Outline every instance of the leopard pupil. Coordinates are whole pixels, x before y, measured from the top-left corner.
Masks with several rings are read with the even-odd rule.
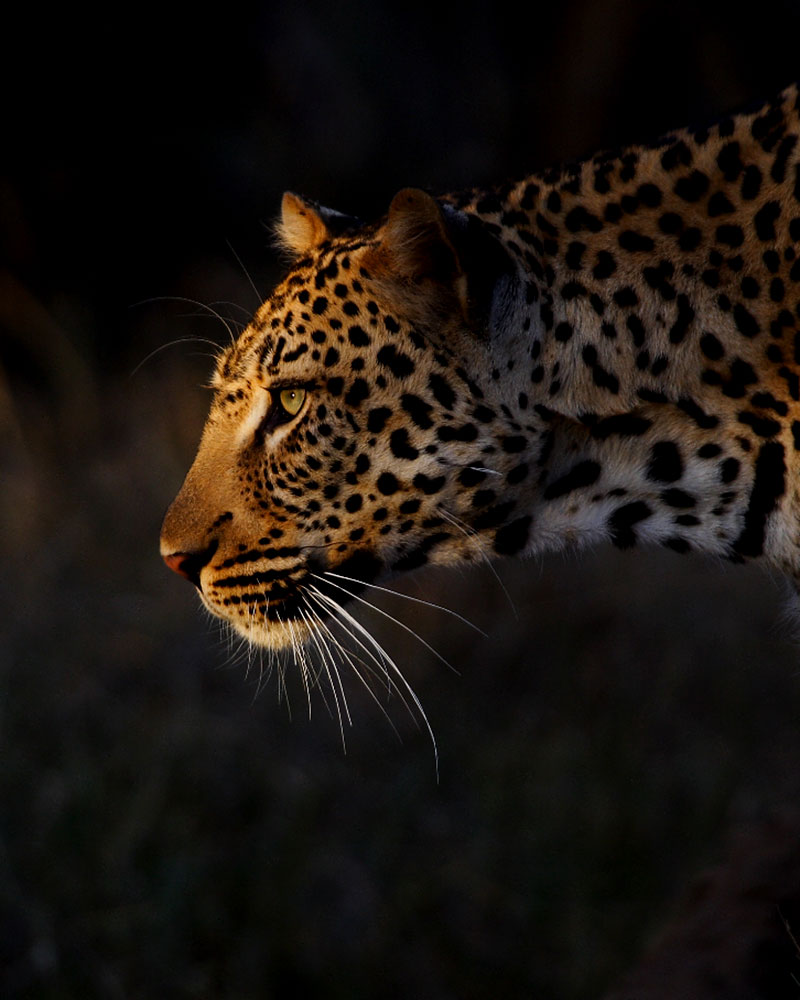
[[[298,413],[305,399],[305,390],[297,389],[285,389],[280,392],[279,399],[281,405],[285,411],[291,415],[294,415]]]

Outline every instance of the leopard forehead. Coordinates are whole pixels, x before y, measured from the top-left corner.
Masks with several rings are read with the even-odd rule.
[[[379,292],[373,288],[369,274],[363,267],[356,269],[352,260],[352,249],[330,250],[317,258],[303,261],[295,267],[258,311],[252,322],[239,339],[219,360],[215,379],[219,385],[236,378],[260,379],[267,384],[297,380],[302,384],[364,371],[378,363],[377,384],[386,384],[379,368],[392,356],[391,349],[378,357],[381,347],[395,342],[417,352],[426,346],[422,337],[415,331],[403,327],[397,317],[380,302]],[[406,366],[411,374],[412,364],[408,361]]]

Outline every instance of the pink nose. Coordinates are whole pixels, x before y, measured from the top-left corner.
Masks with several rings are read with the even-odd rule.
[[[164,554],[163,558],[167,566],[174,572],[188,580],[198,589],[202,589],[200,577],[201,571],[210,561],[217,549],[218,544],[215,540],[207,548],[194,552],[177,552]]]
[[[191,566],[192,557],[188,554],[184,553],[175,553],[162,556],[167,567],[179,575],[187,579],[192,579]]]

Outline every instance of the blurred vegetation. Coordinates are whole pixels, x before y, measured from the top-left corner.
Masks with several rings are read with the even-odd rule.
[[[160,519],[191,460],[204,416],[209,356],[229,335],[202,303],[241,325],[278,272],[267,229],[286,187],[366,217],[382,211],[396,188],[411,183],[442,190],[494,180],[702,118],[778,89],[796,75],[797,3],[768,0],[749,10],[722,2],[574,0],[560,5],[315,3],[230,5],[213,13],[134,10],[120,27],[75,12],[15,13],[5,35],[9,89],[0,195],[0,514],[4,526],[0,632],[0,995],[15,998],[264,998],[296,992],[316,997],[595,997],[628,967],[659,928],[680,887],[718,856],[726,829],[800,797],[799,654],[780,618],[782,586],[755,569],[731,569],[666,554],[593,554],[498,567],[498,573],[422,575],[404,583],[405,592],[454,607],[489,633],[485,640],[447,616],[384,595],[376,603],[413,624],[457,669],[451,670],[379,615],[369,620],[420,693],[442,755],[437,784],[431,743],[394,702],[386,707],[402,742],[354,682],[346,751],[320,697],[309,722],[297,676],[286,675],[291,718],[275,677],[259,695],[258,673],[197,610],[191,589],[166,573],[156,554]]]

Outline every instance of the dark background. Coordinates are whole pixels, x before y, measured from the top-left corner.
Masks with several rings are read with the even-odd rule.
[[[421,575],[400,589],[458,609],[489,633],[485,640],[445,615],[386,596],[377,603],[416,627],[458,670],[453,672],[384,618],[364,615],[410,677],[430,717],[442,756],[437,784],[431,743],[395,701],[386,706],[402,742],[355,683],[348,688],[354,722],[343,754],[338,726],[318,697],[309,723],[296,675],[287,674],[291,718],[274,676],[259,694],[259,667],[198,611],[190,588],[166,572],[156,555],[160,519],[190,462],[209,398],[201,386],[229,333],[211,309],[238,328],[281,271],[268,231],[286,187],[366,218],[382,213],[396,189],[411,184],[439,191],[501,180],[603,147],[647,138],[772,94],[798,76],[799,3],[573,0],[563,3],[386,4],[373,2],[216,5],[211,11],[134,7],[101,13],[29,7],[10,16],[3,37],[4,100],[0,186],[0,511],[2,522],[0,649],[0,995],[12,997],[335,997],[596,997],[633,963],[666,919],[683,885],[720,856],[731,829],[800,800],[800,658],[782,612],[783,586],[762,572],[662,554],[564,556],[476,573]]]

